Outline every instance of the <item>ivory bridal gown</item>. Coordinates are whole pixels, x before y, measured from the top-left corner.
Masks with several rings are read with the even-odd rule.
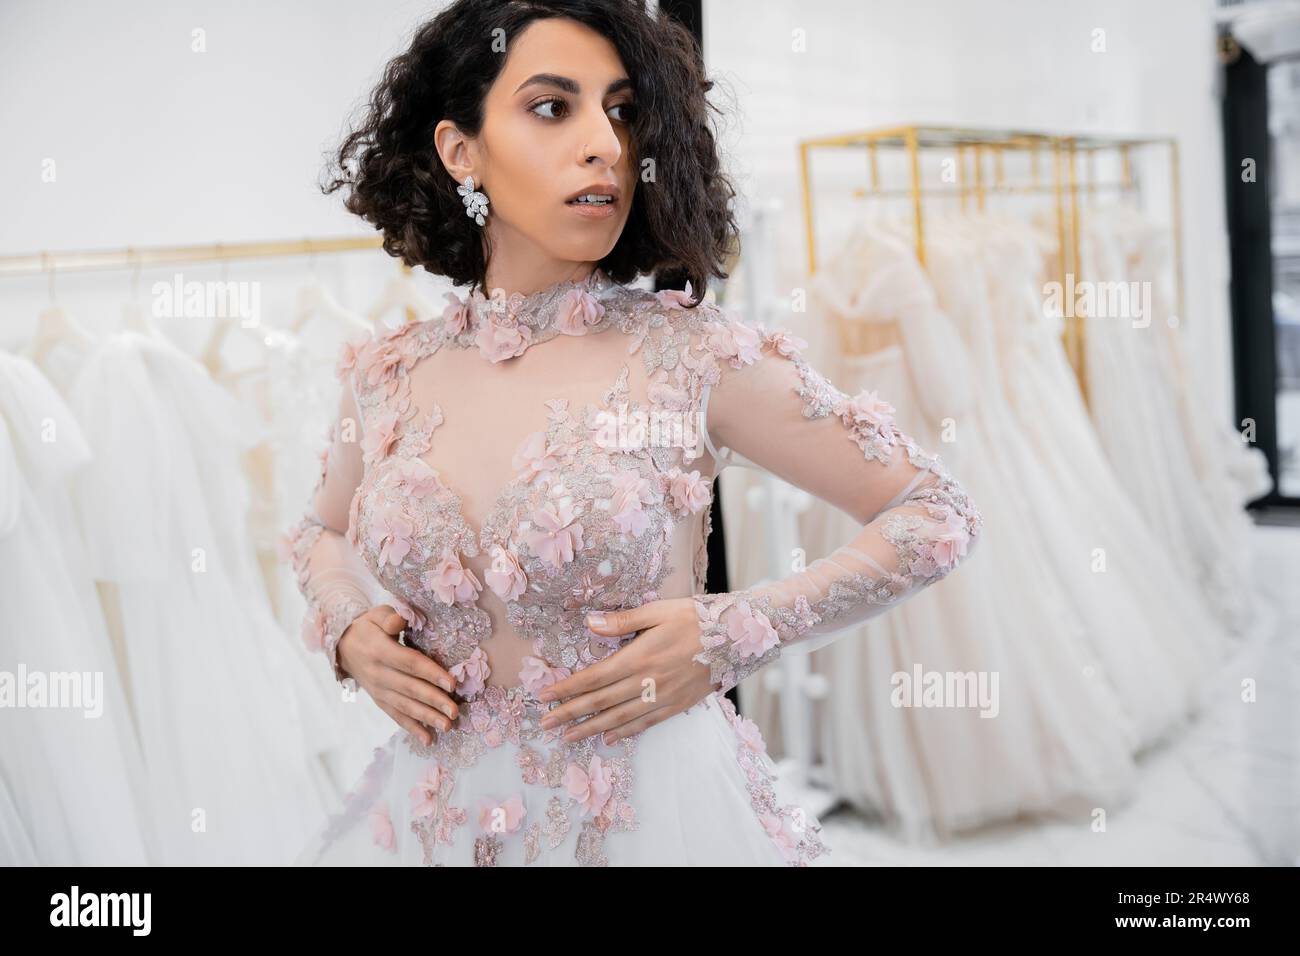
[[[433,727],[431,747],[401,728],[383,745],[338,814],[302,855],[303,863],[439,865],[799,865],[829,861],[819,822],[790,800],[754,723],[738,716],[723,693],[794,645],[816,648],[944,577],[974,550],[982,519],[956,480],[893,424],[888,403],[872,392],[849,397],[804,360],[801,341],[679,292],[652,293],[619,283],[598,270],[527,295],[453,296],[444,315],[352,342],[341,352],[339,415],[309,512],[292,533],[292,559],[309,606],[307,626],[343,681],[336,647],[347,626],[368,607],[366,580],[372,571],[407,624],[402,640],[447,668],[457,681],[458,718],[446,733]],[[597,734],[569,742],[537,722],[550,706],[536,696],[547,685],[618,652],[635,634],[602,639],[584,626],[587,612],[630,608],[669,598],[691,599],[701,665],[708,665],[715,691],[687,710],[609,745]],[[853,515],[858,531],[833,553],[774,582],[724,594],[702,595],[714,474],[733,460],[758,464]]]

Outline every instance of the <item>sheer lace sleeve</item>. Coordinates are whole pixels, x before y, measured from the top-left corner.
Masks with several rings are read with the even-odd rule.
[[[704,648],[695,659],[708,665],[719,691],[724,692],[795,644],[816,650],[848,628],[880,614],[948,574],[971,553],[982,523],[980,515],[959,483],[945,471],[938,457],[928,454],[893,424],[893,408],[881,395],[865,390],[852,397],[841,391],[809,364],[800,351],[807,343],[780,329],[770,333],[714,306],[716,318],[705,325],[704,344],[719,366],[703,394],[703,437],[720,468],[732,463],[762,468],[836,506],[864,525],[851,540],[804,568],[794,562],[790,576],[742,590],[694,597]]]
[[[332,425],[328,442],[322,450],[320,477],[308,503],[308,509],[300,521],[287,531],[283,557],[293,564],[299,589],[308,603],[303,623],[303,638],[310,649],[322,651],[329,660],[337,680],[342,681],[350,677],[337,662],[337,647],[340,637],[355,618],[371,607],[377,583],[355,547],[355,521],[351,511],[355,493],[363,475],[362,427],[353,380],[357,343],[344,344],[336,370],[341,386],[337,416]]]

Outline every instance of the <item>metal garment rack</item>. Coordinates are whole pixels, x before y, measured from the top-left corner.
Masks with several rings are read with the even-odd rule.
[[[1178,142],[1172,137],[1127,137],[936,126],[906,125],[803,140],[799,144],[804,226],[810,275],[818,269],[813,158],[814,150],[865,150],[869,187],[855,190],[855,197],[866,199],[910,198],[917,259],[925,265],[925,208],[929,199],[959,200],[963,211],[971,205],[983,212],[990,195],[1053,195],[1062,289],[1068,288],[1067,275],[1081,279],[1080,227],[1085,199],[1107,189],[1140,192],[1140,180],[1134,175],[1133,154],[1137,149],[1162,148],[1169,150],[1171,218],[1178,316],[1185,319],[1184,279]],[[1088,381],[1084,345],[1084,316],[1066,316],[1063,332],[1064,347],[1076,374],[1084,401],[1088,402]],[[906,187],[886,189],[881,184],[880,157],[881,150],[904,150],[909,181]],[[955,159],[956,183],[950,186],[929,185],[923,180],[921,156],[928,153]],[[1004,158],[1012,152],[1029,156],[1031,174],[1029,183],[1008,183],[1004,174]],[[1119,182],[1097,182],[1095,174],[1096,157],[1107,150],[1117,153],[1122,174]],[[1052,165],[1049,182],[1041,167],[1049,159]],[[1079,172],[1080,156],[1085,161],[1082,179]]]
[[[24,254],[0,256],[0,276],[27,276],[45,274],[49,277],[50,297],[54,299],[55,281],[58,274],[127,269],[133,270],[136,276],[143,267],[299,256],[314,257],[318,254],[382,249],[382,237],[348,238],[306,238],[299,239],[160,246],[130,246],[112,249],[57,252],[45,251]],[[416,319],[414,310],[408,307],[405,314],[408,320]],[[400,270],[408,275],[414,270],[402,262]]]

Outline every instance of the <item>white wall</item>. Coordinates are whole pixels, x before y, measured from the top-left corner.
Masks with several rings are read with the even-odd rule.
[[[396,0],[260,3],[134,2],[5,0],[0,9],[0,253],[365,233],[370,229],[315,188],[325,151],[335,144],[388,57],[403,48],[410,29],[440,5]],[[1209,0],[808,0],[705,0],[706,53],[710,67],[736,95],[728,144],[748,190],[786,200],[791,261],[802,261],[794,144],[803,137],[903,122],[1175,134],[1181,141],[1189,308],[1200,371],[1226,404],[1226,250]],[[117,307],[131,285],[125,272],[59,278],[57,294],[85,324],[115,323]],[[42,279],[0,279],[0,347],[21,344],[49,293]],[[363,306],[395,267],[379,252],[339,256],[336,292]],[[305,261],[230,264],[228,279],[267,279],[263,308],[286,307]],[[791,30],[806,29],[808,52],[791,53]],[[1107,53],[1090,52],[1093,28],[1106,29]],[[191,52],[193,30],[205,30],[207,53]],[[216,266],[186,269],[187,277],[217,278]],[[56,162],[57,182],[42,182],[42,163]],[[174,269],[142,273],[143,290]]]

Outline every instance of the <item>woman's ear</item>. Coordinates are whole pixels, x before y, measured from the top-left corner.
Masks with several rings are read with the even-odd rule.
[[[438,122],[434,132],[434,145],[443,166],[456,183],[463,182],[466,176],[474,174],[475,166],[472,143],[449,119]],[[475,176],[476,185],[481,186],[478,181],[479,177]]]

